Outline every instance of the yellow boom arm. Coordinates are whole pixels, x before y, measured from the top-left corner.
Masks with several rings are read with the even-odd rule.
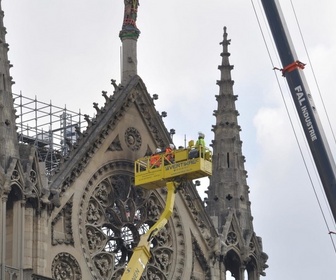
[[[156,234],[166,225],[173,211],[175,198],[176,182],[167,182],[167,190],[168,190],[165,209],[158,220],[145,234],[141,236],[140,241],[138,245],[134,250],[133,254],[131,258],[121,279],[122,280],[139,280],[151,256],[150,249],[151,241]]]
[[[145,234],[141,236],[139,244],[134,250],[131,258],[125,270],[121,280],[139,280],[151,256],[150,251],[151,242],[153,238],[167,223],[173,211],[176,189],[179,180],[192,180],[203,177],[212,175],[212,161],[211,153],[208,148],[203,148],[196,150],[191,144],[188,148],[179,150],[173,150],[169,158],[166,153],[157,154],[155,158],[147,157],[138,159],[135,163],[135,186],[139,186],[145,189],[150,190],[161,188],[166,186],[168,191],[167,193],[165,209],[158,220]]]

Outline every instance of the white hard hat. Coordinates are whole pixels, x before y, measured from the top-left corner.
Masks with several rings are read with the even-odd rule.
[[[169,146],[172,150],[173,149],[175,148],[174,144],[169,144]]]
[[[162,149],[158,148],[156,149],[156,153],[158,153],[162,151],[160,150]]]
[[[205,138],[203,137],[205,137],[204,133],[200,132],[198,132],[199,137]]]

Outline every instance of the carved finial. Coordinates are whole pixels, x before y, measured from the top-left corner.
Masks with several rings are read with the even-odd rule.
[[[116,83],[116,80],[112,79],[111,80],[111,84],[113,85],[114,89],[115,92],[119,90],[120,90],[120,89]]]
[[[84,114],[84,118],[87,122],[89,127],[91,124],[92,126],[92,123],[89,116],[90,115]]]
[[[101,113],[101,109],[98,107],[98,103],[94,102],[93,105],[93,106],[96,110],[98,115],[99,114]]]
[[[107,103],[111,101],[109,97],[107,96],[107,92],[106,91],[102,91],[102,95],[105,99],[105,103]]]
[[[227,29],[225,26],[223,29],[224,34],[223,32],[223,41],[219,43],[224,46],[230,45],[231,40],[229,39],[228,41],[227,37],[228,37]]]

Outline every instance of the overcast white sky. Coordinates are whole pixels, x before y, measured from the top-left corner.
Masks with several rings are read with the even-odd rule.
[[[183,145],[184,134],[189,139],[195,138],[199,130],[206,132],[207,144],[214,138],[210,128],[215,122],[212,112],[216,109],[215,96],[218,92],[219,69],[223,27],[227,26],[231,44],[229,50],[231,54],[230,61],[235,67],[232,73],[235,94],[239,97],[236,105],[240,113],[239,122],[242,128],[241,136],[248,174],[255,232],[263,238],[264,251],[269,255],[267,274],[263,279],[277,280],[290,279],[335,279],[336,255],[296,143],[266,49],[253,9],[251,1],[235,0],[186,0],[154,1],[140,1],[137,25],[141,31],[138,43],[138,73],[145,82],[150,93],[159,95],[156,105],[159,111],[167,111],[166,127],[176,129],[175,144]],[[123,0],[2,0],[2,7],[5,12],[5,23],[8,33],[6,39],[10,46],[9,59],[14,66],[11,73],[16,83],[13,88],[14,92],[45,101],[61,106],[67,103],[67,108],[75,111],[81,108],[82,112],[93,115],[92,102],[98,102],[102,106],[104,102],[100,92],[105,89],[112,94],[111,78],[120,82],[119,50],[121,45],[118,35],[121,28],[123,15]],[[306,44],[333,127],[335,127],[336,111],[334,107],[336,96],[335,74],[336,58],[336,2],[328,0],[313,1],[296,0],[294,4]],[[282,0],[282,5],[300,61],[309,63],[298,34],[289,0]],[[330,136],[309,64],[305,72],[328,136]],[[285,85],[283,91],[292,113],[292,120],[297,122]],[[263,22],[259,1],[253,0],[261,22]],[[326,204],[317,183],[316,188],[322,204]],[[332,152],[336,151],[334,140],[329,138]],[[330,230],[335,230],[327,211]],[[297,126],[298,137],[302,139],[300,127]],[[273,59],[277,64],[272,47],[269,43]],[[314,182],[316,177],[309,163]]]

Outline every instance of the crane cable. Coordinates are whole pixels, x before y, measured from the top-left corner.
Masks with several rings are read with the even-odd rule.
[[[310,65],[315,84],[317,88],[318,93],[327,119],[330,131],[331,131],[334,142],[336,143],[336,141],[333,128],[332,128],[328,112],[326,108],[325,104],[315,73],[314,68],[310,59],[310,55],[309,55],[303,35],[296,13],[292,0],[290,0],[291,6],[295,19],[300,35],[301,40]],[[322,193],[325,194],[325,193],[321,184],[321,182],[319,182],[320,188]],[[332,218],[332,214],[330,208],[331,207],[328,207],[329,214]],[[327,200],[326,195],[323,195],[326,204],[328,204]],[[310,158],[312,162],[313,162],[311,154],[309,153]],[[333,223],[335,229],[335,221],[336,220],[332,219],[334,221]],[[315,174],[317,174],[316,167],[315,169]],[[331,234],[334,231],[330,231]]]
[[[292,0],[290,0],[291,5],[292,9],[295,19],[300,35],[302,43],[310,65],[315,84],[316,85],[320,100],[321,100],[323,108],[324,111],[327,119],[330,131],[331,131],[334,142],[336,143],[336,141],[334,131],[331,125],[331,124],[328,112],[326,108],[325,104],[315,73],[313,65],[310,59],[310,55],[309,55],[303,35],[296,13]],[[319,184],[323,194],[325,194],[325,193],[322,186],[320,181]],[[323,195],[326,204],[328,204],[327,200],[326,195]],[[330,208],[328,206],[329,214],[332,218],[332,214]],[[336,220],[332,219],[334,226],[335,228],[335,221]],[[313,162],[311,154],[309,153],[311,161]],[[315,174],[317,174],[316,167],[315,169]],[[331,233],[335,233],[332,231],[328,232]],[[307,147],[307,143],[305,141],[306,145]]]
[[[300,35],[309,63],[311,65],[311,69],[315,84],[316,84],[317,90],[322,103],[323,108],[325,112],[330,130],[331,130],[334,142],[336,143],[336,139],[333,128],[332,127],[327,109],[326,108],[324,100],[320,89],[319,84],[316,77],[313,65],[310,58],[306,45],[301,29],[296,13],[292,0],[290,0],[291,6],[294,14],[295,20],[297,24]]]
[[[313,181],[311,176],[305,159],[296,133],[294,127],[285,99],[283,92],[281,88],[280,82],[277,75],[275,71],[274,72],[274,74],[277,82],[286,111],[289,118],[290,124],[294,133],[295,138],[302,158],[305,168],[309,178],[309,180],[313,189],[314,194],[321,212],[324,222],[326,226],[333,246],[335,252],[336,254],[336,246],[332,237],[333,231],[330,230],[328,223],[321,204],[316,191]],[[251,2],[256,18],[259,27],[269,58],[274,70],[274,66],[273,60],[267,43],[265,37],[265,35],[262,29],[261,25],[253,0],[251,0]],[[274,45],[273,43],[273,47],[274,49]],[[265,22],[265,17],[264,20]]]

